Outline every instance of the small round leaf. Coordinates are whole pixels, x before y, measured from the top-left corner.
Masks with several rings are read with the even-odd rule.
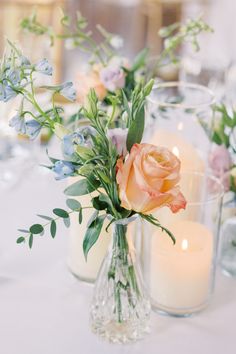
[[[35,224],[31,226],[29,230],[31,234],[40,234],[42,233],[44,229],[42,225],[40,224]]]
[[[25,238],[23,237],[19,237],[16,242],[19,244],[23,242],[25,242]]]
[[[54,210],[53,208],[53,213],[58,216],[62,218],[68,218],[69,216],[68,212],[64,210],[59,208],[55,208]]]
[[[66,202],[67,206],[72,210],[79,210],[81,207],[81,205],[77,200],[73,199],[67,199]]]

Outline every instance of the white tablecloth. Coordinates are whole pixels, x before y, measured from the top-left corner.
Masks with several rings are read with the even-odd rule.
[[[80,282],[69,273],[66,263],[68,230],[62,226],[54,240],[48,235],[36,237],[32,251],[25,245],[17,245],[15,241],[18,236],[17,229],[27,227],[37,220],[36,213],[48,213],[55,207],[62,207],[66,204],[62,192],[64,182],[55,182],[53,176],[35,167],[31,172],[26,174],[23,180],[16,186],[7,191],[0,192],[0,338],[0,354],[84,354],[97,353],[106,354],[129,353],[170,354],[174,353],[189,354],[209,354],[236,353],[235,335],[236,313],[236,280],[224,277],[218,270],[215,295],[209,307],[201,313],[187,319],[181,319],[166,317],[153,313],[151,321],[151,334],[137,343],[124,346],[110,344],[98,338],[90,332],[88,321],[89,303],[92,292],[92,286]]]

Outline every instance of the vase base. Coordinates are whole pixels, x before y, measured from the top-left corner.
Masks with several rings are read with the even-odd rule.
[[[121,323],[117,323],[116,321],[111,321],[102,323],[101,321],[91,321],[91,326],[92,332],[98,335],[108,341],[114,343],[125,343],[134,342],[141,339],[150,332],[148,324],[148,321],[139,322],[138,324],[131,321],[125,321]]]

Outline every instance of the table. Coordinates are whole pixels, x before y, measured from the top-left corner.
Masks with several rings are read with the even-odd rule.
[[[124,346],[110,344],[98,338],[90,332],[88,320],[89,302],[92,292],[92,285],[88,285],[79,281],[70,274],[66,264],[68,230],[62,224],[54,241],[49,235],[36,238],[32,250],[25,245],[17,245],[15,241],[18,236],[17,228],[27,227],[37,220],[36,213],[48,213],[55,207],[65,206],[65,199],[62,193],[64,182],[56,182],[50,171],[46,172],[35,165],[16,186],[7,191],[0,191],[0,240],[0,354],[119,354],[142,354],[146,351],[150,354],[170,354],[174,353],[189,354],[220,354],[224,353],[232,354],[236,352],[235,337],[236,305],[236,280],[224,277],[218,270],[215,294],[210,306],[205,310],[191,318],[181,319],[166,317],[153,313],[151,320],[151,333],[142,341]]]

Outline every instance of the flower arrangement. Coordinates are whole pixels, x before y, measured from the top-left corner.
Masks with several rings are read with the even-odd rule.
[[[78,13],[75,32],[70,32],[70,20],[68,16],[64,16],[61,21],[66,30],[64,34],[55,34],[52,29],[43,26],[37,22],[36,15],[22,21],[22,27],[38,35],[49,35],[52,44],[58,38],[67,40],[71,44],[91,53],[90,67],[86,77],[79,73],[77,79],[77,94],[72,82],[42,87],[51,94],[51,103],[49,108],[45,109],[38,104],[36,92],[37,82],[35,73],[52,76],[52,67],[46,58],[36,63],[31,63],[14,44],[8,41],[8,48],[1,62],[0,81],[0,100],[5,102],[16,97],[21,98],[20,106],[16,115],[11,119],[10,124],[19,133],[28,135],[32,139],[36,138],[43,127],[49,128],[60,140],[64,159],[56,159],[49,156],[51,164],[48,168],[54,172],[57,180],[73,176],[81,176],[79,180],[65,189],[67,209],[53,208],[53,216],[39,215],[45,222],[31,225],[28,229],[20,229],[21,234],[16,243],[27,243],[31,249],[36,237],[43,234],[48,226],[53,239],[57,234],[57,220],[63,220],[66,227],[70,226],[70,213],[77,213],[79,224],[83,219],[84,209],[93,208],[94,212],[87,226],[87,230],[83,241],[83,249],[86,259],[90,250],[99,238],[105,219],[109,221],[107,228],[114,226],[112,251],[99,276],[96,283],[93,305],[91,309],[92,327],[96,333],[110,337],[116,340],[135,339],[143,332],[146,320],[149,316],[150,306],[130,252],[127,237],[128,224],[138,216],[159,228],[175,242],[175,236],[152,214],[160,208],[167,207],[174,213],[185,208],[186,202],[178,184],[180,180],[180,160],[166,148],[142,143],[145,124],[145,99],[151,92],[154,82],[148,69],[147,60],[148,50],[144,49],[135,59],[132,64],[114,51],[122,45],[122,39],[109,33],[98,25],[98,29],[105,39],[98,45],[94,42],[91,32],[86,30],[87,21]],[[162,30],[161,34],[165,39],[165,49],[157,61],[157,65],[162,65],[165,58],[176,61],[175,51],[183,41],[190,41],[197,49],[197,34],[211,29],[201,20],[189,20],[186,25],[177,24]],[[56,97],[59,93],[69,101],[79,101],[79,108],[73,122],[73,128],[63,120],[63,109],[56,103]],[[98,192],[96,196],[91,196],[91,206],[81,204],[75,197],[89,194],[94,191]],[[78,122],[81,117],[86,124],[82,127]],[[120,325],[128,335],[123,334]],[[118,109],[120,115],[115,114]]]

